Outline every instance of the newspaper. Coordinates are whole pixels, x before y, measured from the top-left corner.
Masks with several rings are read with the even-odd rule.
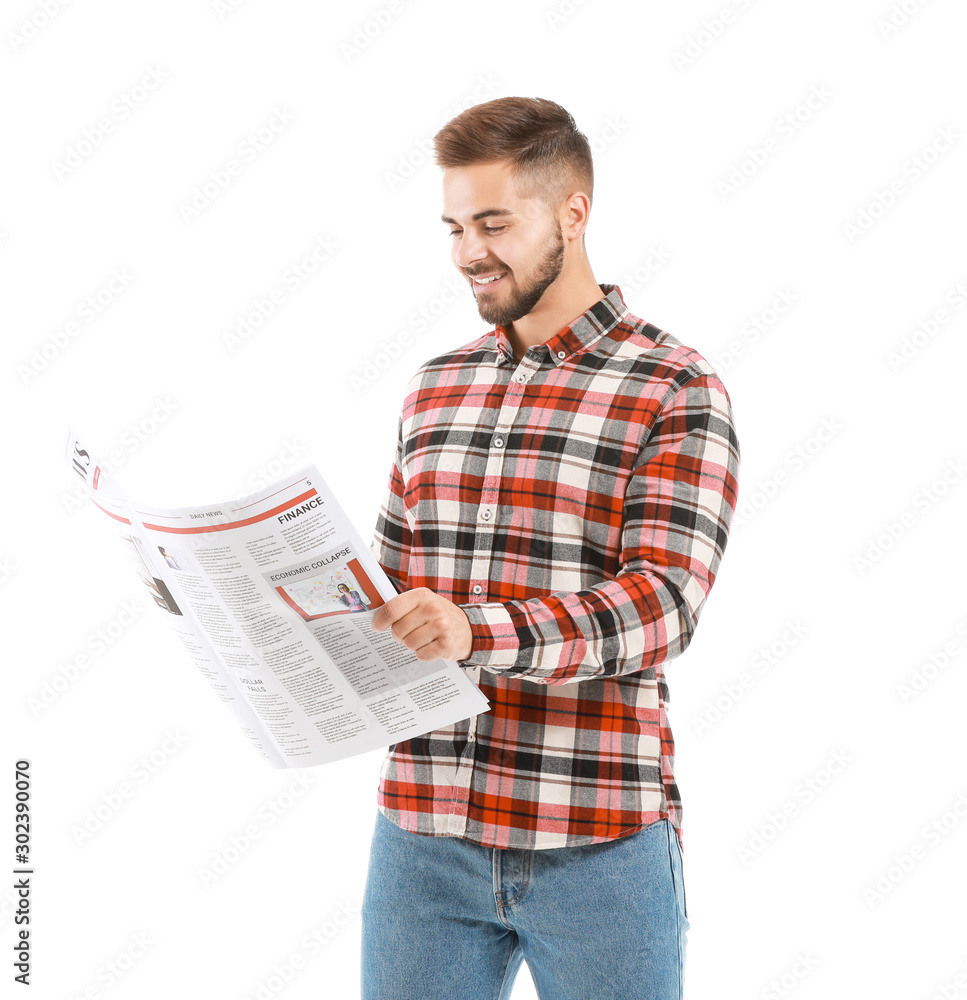
[[[456,662],[445,660],[421,661],[388,630],[372,629],[372,612],[398,593],[368,547],[364,545],[317,469],[311,465],[243,499],[199,507],[164,509],[129,500],[82,441],[71,432],[65,457],[88,486],[91,501],[108,515],[123,537],[131,562],[198,667],[260,755],[276,768],[312,766],[343,759],[435,730],[489,710],[490,702]]]

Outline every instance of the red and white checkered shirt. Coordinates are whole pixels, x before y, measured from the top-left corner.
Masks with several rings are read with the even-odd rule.
[[[491,709],[467,720],[390,746],[381,768],[377,804],[385,816],[404,829],[422,834],[458,836],[490,847],[543,849],[591,844],[627,836],[664,817],[670,819],[681,842],[681,803],[674,776],[674,743],[665,712],[669,699],[662,664],[686,650],[723,556],[737,495],[739,448],[727,391],[706,359],[670,334],[630,314],[617,285],[601,284],[603,298],[544,343],[530,348],[518,360],[501,325],[465,346],[425,362],[410,380],[402,407],[397,452],[370,549],[400,592],[424,586],[460,605],[470,618],[472,654],[459,663],[491,702]]]

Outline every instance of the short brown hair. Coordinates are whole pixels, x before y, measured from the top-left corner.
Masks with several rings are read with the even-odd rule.
[[[584,191],[591,203],[593,188],[593,167],[590,145],[585,135],[579,131],[571,114],[558,104],[546,99],[510,96],[497,99],[470,107],[455,117],[436,133],[433,140],[436,163],[441,168],[464,166],[509,159],[521,196],[538,199],[555,212],[567,196],[576,190]]]

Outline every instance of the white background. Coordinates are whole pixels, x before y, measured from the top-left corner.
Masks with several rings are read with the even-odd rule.
[[[468,104],[507,95],[544,96],[565,105],[594,145],[596,181],[587,247],[597,281],[619,284],[632,311],[698,349],[719,369],[732,399],[741,446],[740,513],[693,645],[669,670],[684,824],[689,933],[685,996],[921,998],[967,996],[964,694],[964,323],[967,115],[963,42],[967,13],[956,0],[643,4],[603,0],[456,5],[437,0],[314,2],[146,2],[6,3],[2,17],[2,239],[4,490],[0,596],[4,625],[2,869],[12,869],[13,761],[29,757],[33,782],[32,996],[349,998],[358,995],[359,918],[382,752],[295,774],[270,770],[252,750],[153,608],[102,514],[80,502],[62,452],[71,425],[102,453],[121,452],[116,477],[133,497],[162,504],[208,503],[245,493],[267,471],[316,462],[368,542],[387,483],[404,385],[421,362],[486,332],[466,286],[455,295],[438,170],[425,151],[433,134]],[[0,889],[3,980],[12,979],[12,874]],[[286,299],[235,345],[225,337],[276,288]],[[335,248],[295,290],[283,280],[320,240]],[[250,160],[238,148],[261,130],[272,139]],[[220,856],[234,861],[207,887],[199,874]],[[223,189],[211,180],[234,158],[242,168]],[[536,996],[523,967],[513,997]],[[94,145],[84,138],[105,117],[112,128]],[[316,928],[326,945],[311,953],[304,940]],[[258,833],[243,850],[231,846],[252,825]],[[96,812],[106,817],[93,834],[79,835]],[[93,654],[99,628],[114,638]]]

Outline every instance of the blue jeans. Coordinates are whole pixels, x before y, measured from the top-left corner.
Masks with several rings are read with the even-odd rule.
[[[461,838],[415,834],[397,827],[378,810],[362,907],[362,1000],[508,1000],[522,959],[526,961],[540,1000],[680,1000],[688,922],[680,845],[671,823],[664,818],[621,840],[577,847],[536,850],[487,848]]]

